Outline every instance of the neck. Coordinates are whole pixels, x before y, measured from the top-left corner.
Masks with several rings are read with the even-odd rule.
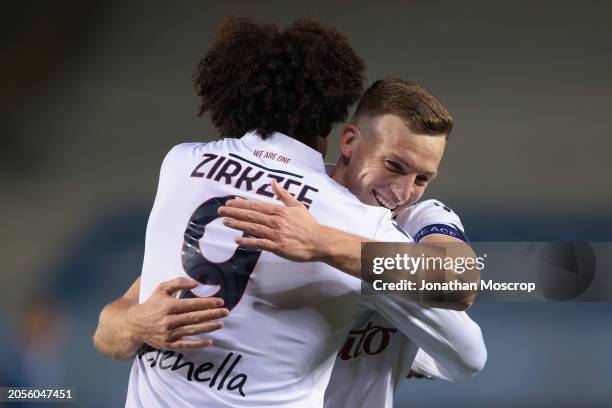
[[[346,187],[346,180],[347,168],[342,159],[340,156],[330,176],[335,181],[345,187]]]

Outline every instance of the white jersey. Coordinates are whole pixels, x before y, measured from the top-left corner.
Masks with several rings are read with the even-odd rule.
[[[452,381],[470,376],[471,367],[461,367],[465,362],[460,359],[446,360],[443,356],[440,363],[436,359],[436,353],[430,355],[409,338],[392,325],[378,313],[365,313],[355,324],[338,355],[325,396],[325,408],[393,407],[394,391],[400,380],[405,379],[411,369],[428,377]],[[442,234],[465,240],[464,228],[457,214],[437,200],[426,200],[401,211],[396,218],[399,225],[408,233],[419,240],[430,234]],[[479,328],[464,312],[447,311],[449,338],[453,338],[460,357],[470,353],[473,365],[483,364],[486,357],[486,351]]]
[[[360,280],[321,263],[292,263],[269,253],[237,248],[233,240],[238,233],[222,225],[217,209],[230,197],[241,196],[246,198],[274,201],[269,182],[274,179],[305,205],[320,223],[380,241],[407,241],[407,237],[397,230],[387,210],[362,204],[349,192],[326,175],[321,155],[303,144],[277,132],[264,140],[254,133],[249,133],[240,139],[178,145],[169,152],[162,165],[157,196],[148,222],[139,301],[145,301],[160,282],[187,275],[203,284],[192,291],[198,296],[216,295],[224,298],[231,313],[224,321],[224,329],[207,335],[214,340],[213,346],[202,349],[175,351],[158,350],[145,346],[135,358],[130,377],[126,407],[321,407],[336,355],[356,318],[368,310],[378,310],[396,327],[423,341],[429,337],[435,349],[452,354],[446,340],[438,335],[438,312],[425,310],[415,303],[378,296],[362,297]]]

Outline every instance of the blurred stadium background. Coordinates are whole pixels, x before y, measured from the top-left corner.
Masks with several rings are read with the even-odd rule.
[[[353,46],[368,64],[368,78],[399,77],[419,82],[443,100],[457,120],[439,176],[426,195],[443,201],[461,215],[472,241],[612,240],[612,151],[610,101],[612,94],[612,27],[609,21],[612,5],[605,2],[404,2],[382,1],[364,3],[316,1],[298,5],[287,2],[115,1],[37,0],[4,4],[1,20],[0,108],[1,260],[3,281],[0,287],[0,385],[64,385],[77,387],[79,406],[114,407],[123,405],[130,364],[113,362],[95,354],[91,340],[101,306],[120,295],[140,272],[146,220],[154,197],[160,163],[167,149],[180,142],[216,139],[208,119],[196,117],[197,101],[191,86],[191,71],[208,46],[223,16],[233,14],[283,24],[309,14],[347,34]],[[404,381],[397,396],[397,407],[552,406],[610,406],[612,402],[612,305],[608,303],[567,303],[535,304],[475,304],[470,313],[483,329],[490,356],[484,372],[466,385],[420,380]],[[337,128],[330,137],[329,161],[337,157]]]

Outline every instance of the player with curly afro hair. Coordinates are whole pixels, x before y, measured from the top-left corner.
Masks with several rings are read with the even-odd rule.
[[[299,19],[282,31],[274,24],[259,25],[250,19],[237,17],[225,17],[210,50],[198,64],[194,77],[195,87],[201,99],[199,115],[209,112],[212,121],[222,137],[239,137],[249,131],[255,130],[264,139],[274,132],[281,132],[317,150],[323,150],[324,139],[331,131],[332,125],[346,119],[349,107],[359,99],[363,89],[365,64],[350,47],[344,35],[309,18]]]

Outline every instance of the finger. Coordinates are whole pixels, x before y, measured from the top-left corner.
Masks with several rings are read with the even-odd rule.
[[[179,327],[203,323],[224,318],[229,315],[229,310],[224,308],[218,308],[216,309],[204,310],[180,314],[171,317],[169,321],[169,330],[173,330]]]
[[[168,349],[187,349],[202,348],[211,346],[213,343],[212,339],[203,339],[199,340],[181,340],[175,341],[169,344]]]
[[[164,282],[158,285],[157,290],[162,292],[168,295],[172,295],[175,292],[182,289],[191,289],[195,288],[198,284],[198,282],[193,280],[188,279],[183,277],[178,278]]]
[[[270,238],[274,237],[274,230],[266,226],[242,221],[235,220],[230,218],[223,218],[223,224],[228,227],[235,229],[257,237],[264,238]]]
[[[219,214],[223,216],[242,221],[264,225],[273,228],[273,216],[271,215],[255,211],[238,208],[230,207],[219,207]]]
[[[173,314],[181,314],[190,312],[206,310],[211,309],[217,309],[222,307],[224,303],[224,299],[213,297],[197,297],[195,298],[171,299],[172,303],[171,301],[169,312]]]
[[[276,180],[272,180],[271,187],[272,185],[272,189],[277,197],[281,202],[288,207],[292,207],[301,205],[301,203],[297,200],[286,190],[278,184]]]
[[[180,339],[186,336],[193,336],[216,331],[223,328],[223,321],[214,321],[212,322],[208,322],[195,325],[183,326],[173,330],[170,336],[170,341],[175,341]]]
[[[276,248],[276,244],[273,241],[265,239],[243,237],[239,237],[234,240],[241,247],[255,249],[264,250],[273,252]]]
[[[228,200],[226,203],[226,207],[231,207],[238,208],[255,211],[271,215],[277,214],[282,207],[281,205],[267,203],[255,200],[249,200],[237,198],[237,199]]]

